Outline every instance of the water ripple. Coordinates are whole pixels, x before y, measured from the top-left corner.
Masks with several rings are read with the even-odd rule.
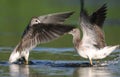
[[[50,51],[51,52],[52,50],[52,53],[59,53],[69,51],[74,51],[74,48],[54,48],[42,47],[37,47],[35,48],[31,51],[43,52],[44,51],[49,52]],[[11,51],[15,48],[9,47],[0,47],[0,52],[5,51]]]
[[[50,52],[52,51],[52,53],[59,53],[69,51],[74,51],[74,48],[53,48],[41,47],[37,47],[32,50],[34,51],[42,52],[45,51],[49,51],[47,52],[51,51]]]

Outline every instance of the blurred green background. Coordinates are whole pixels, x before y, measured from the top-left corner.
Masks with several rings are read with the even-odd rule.
[[[44,15],[46,14],[60,12],[71,11],[75,11],[75,14],[70,17],[65,23],[69,24],[73,24],[77,26],[78,26],[78,20],[79,14],[80,4],[79,0],[0,0],[0,47],[15,47],[19,41],[21,37],[22,33],[23,32],[25,28],[28,24],[31,18],[31,17],[36,16]],[[120,0],[85,0],[85,6],[88,11],[90,14],[105,3],[107,3],[108,9],[107,19],[106,20],[104,25],[104,29],[106,37],[106,41],[108,45],[111,45],[120,44],[120,8]],[[73,46],[72,41],[72,36],[70,35],[65,35],[60,38],[49,43],[43,44],[42,44],[39,46],[46,47],[71,47]]]

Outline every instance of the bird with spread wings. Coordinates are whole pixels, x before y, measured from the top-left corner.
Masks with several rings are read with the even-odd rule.
[[[71,16],[74,12],[64,12],[62,13],[58,13],[45,15],[37,17],[33,17],[30,21],[24,32],[20,41],[11,54],[9,60],[10,63],[13,63],[17,61],[18,59],[23,58],[24,58],[24,63],[27,64],[28,64],[29,52],[31,49],[35,48],[38,44],[43,43],[49,42],[60,37],[61,36],[73,29],[74,27],[70,25],[65,25],[63,24],[66,19]]]
[[[81,0],[81,5],[80,20],[79,22],[81,23],[79,24],[82,31],[83,35],[82,39],[80,39],[80,30],[78,28],[74,29],[68,33],[71,34],[72,34],[73,38],[73,43],[76,50],[80,56],[84,58],[88,58],[90,62],[91,65],[93,65],[92,59],[102,59],[106,57],[112,52],[120,47],[120,45],[110,46],[106,46],[104,33],[102,29],[104,21],[106,17],[106,13],[107,9],[106,4],[105,4],[96,11],[91,14],[93,15],[88,15],[87,11],[84,8],[84,2],[85,1]]]

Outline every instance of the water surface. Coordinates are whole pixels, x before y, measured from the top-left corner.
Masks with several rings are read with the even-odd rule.
[[[80,7],[79,0],[37,0],[33,1],[27,0],[19,0],[21,1],[15,0],[11,1],[7,0],[0,0],[0,10],[1,8],[0,17],[0,77],[120,77],[120,49],[115,52],[114,52],[108,57],[100,61],[102,66],[98,66],[88,67],[90,66],[82,67],[67,67],[63,65],[66,64],[74,64],[89,63],[88,59],[84,59],[79,56],[75,51],[73,47],[72,41],[72,37],[71,35],[67,35],[60,37],[60,38],[49,43],[43,44],[38,45],[38,47],[34,48],[30,54],[30,56],[29,60],[33,62],[33,64],[29,65],[24,65],[10,64],[8,63],[8,59],[10,54],[18,43],[21,38],[21,36],[30,19],[34,16],[38,16],[51,13],[60,12],[71,11],[75,11],[75,14],[64,23],[69,24],[73,24],[77,26],[78,26],[79,11]],[[119,10],[120,5],[119,4],[120,0],[95,0],[91,1],[85,0],[86,2],[85,6],[89,13],[93,12],[94,11],[103,4],[107,3],[108,8],[107,17],[103,27],[105,34],[106,41],[108,45],[113,45],[120,44],[120,8]]]
[[[31,55],[30,57],[30,61],[33,63],[29,65],[27,65],[9,64],[6,60],[2,61],[0,61],[0,77],[97,77],[95,76],[100,77],[119,77],[120,75],[119,70],[120,72],[120,50],[116,50],[118,51],[112,53],[108,58],[109,59],[105,59],[100,62],[100,65],[97,65],[97,64],[92,67],[88,66],[89,65],[83,66],[75,66],[85,63],[89,63],[89,60],[79,59],[77,57],[81,58],[75,53],[71,53],[75,51],[74,50],[73,48],[41,48],[41,50],[37,50],[40,48],[36,48],[32,50],[34,50],[34,55]],[[45,53],[51,54],[55,59],[55,55],[64,57],[67,60],[61,60],[64,58],[59,58],[56,60],[49,56],[47,56],[50,59],[46,60],[40,60],[40,58],[33,57],[37,55],[35,53],[40,54],[44,56],[45,56],[47,55],[42,53],[45,51],[48,51]],[[65,55],[67,57],[75,57],[73,58],[66,58],[63,56],[61,55]],[[7,51],[8,50],[12,48],[10,48],[6,48]],[[50,52],[53,50],[55,52]],[[1,51],[1,53],[5,53],[3,52]],[[67,53],[65,52],[69,52],[69,54]],[[59,53],[56,52],[59,51]],[[72,65],[72,66],[69,65],[73,64]],[[5,51],[5,48],[3,48],[4,49]],[[32,52],[31,54],[33,54]],[[40,55],[39,57],[41,57]],[[46,57],[45,59],[47,59]],[[31,58],[32,57],[34,58]],[[77,59],[74,59],[75,58]],[[95,61],[94,62],[95,64]]]

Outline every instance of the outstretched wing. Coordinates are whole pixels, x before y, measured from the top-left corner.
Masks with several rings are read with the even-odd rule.
[[[32,26],[28,26],[27,29],[26,29],[21,41],[20,42],[17,46],[16,51],[20,51],[29,50],[33,48],[38,44],[41,43],[45,43],[50,41],[56,39],[65,33],[68,32],[74,28],[74,27],[68,25],[56,24],[50,24],[38,23],[40,24],[36,24]]]
[[[20,51],[20,52],[22,51],[29,50],[33,48],[38,44],[41,43],[45,43],[55,39],[59,37],[65,33],[73,29],[73,27],[71,26],[62,25],[64,21],[74,13],[75,12],[64,12],[60,13],[57,13],[45,15],[37,17],[37,18],[40,22],[36,24],[30,24],[31,22],[35,23],[35,21],[31,21],[27,27],[26,28],[22,36],[22,38],[20,42],[16,47],[15,49],[16,51]]]
[[[67,25],[62,25],[62,24],[69,16],[73,14],[73,12],[66,12],[62,13],[59,13],[46,15],[37,17],[33,17],[30,22],[28,26],[26,28],[22,36],[22,39],[21,40],[14,50],[11,54],[9,59],[9,63],[10,61],[11,63],[16,61],[18,59],[22,57],[27,56],[28,58],[29,53],[28,51],[30,50],[40,43],[43,43],[48,42],[52,40],[56,39],[65,33],[68,32],[74,28],[74,27],[68,25],[66,26]]]
[[[95,45],[99,48],[101,48],[105,47],[106,43],[105,42],[105,37],[104,33],[102,29],[103,25],[104,22],[106,17],[106,11],[107,11],[106,7],[107,9],[106,4],[105,4],[95,12],[89,17],[91,17],[90,20],[91,22],[94,26],[95,33],[97,34],[96,41],[97,41],[97,45]]]
[[[107,9],[106,4],[105,4],[95,12],[90,16],[90,22],[93,24],[95,24],[102,28],[104,22],[106,17],[106,11],[107,11],[106,7]]]
[[[74,12],[63,12],[61,13],[57,13],[51,14],[40,16],[38,18],[41,22],[42,23],[48,23],[51,24],[49,23],[54,24],[62,24],[67,18],[71,16]]]
[[[83,34],[82,42],[85,44],[90,45],[97,46],[95,47],[101,48],[105,46],[104,38],[104,34],[101,28],[102,28],[102,25],[104,21],[106,16],[105,17],[106,13],[106,7],[104,4],[102,7],[95,12],[90,16],[89,16],[85,10],[83,9],[85,8],[81,8],[80,21],[80,23]],[[83,3],[82,5],[84,5]]]

